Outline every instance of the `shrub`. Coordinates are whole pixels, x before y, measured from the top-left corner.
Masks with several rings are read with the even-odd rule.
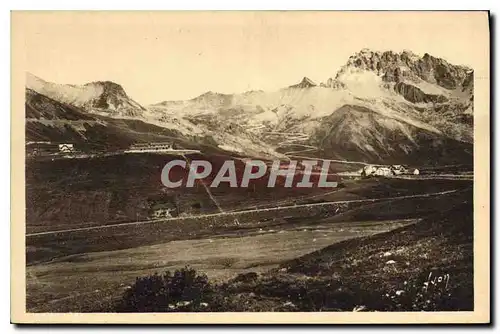
[[[164,275],[155,274],[145,277],[136,278],[135,284],[123,294],[122,298],[117,307],[117,312],[175,312],[198,311],[205,311],[209,304],[213,290],[205,274],[198,275],[194,269],[187,267],[174,271],[173,276],[168,270]]]
[[[258,274],[254,272],[250,272],[246,273],[241,273],[236,276],[232,281],[233,282],[242,282],[246,283],[251,282],[255,282],[258,278]]]

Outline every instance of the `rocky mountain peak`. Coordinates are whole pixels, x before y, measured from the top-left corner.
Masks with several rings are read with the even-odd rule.
[[[101,92],[95,98],[87,100],[85,104],[87,107],[108,110],[118,111],[123,112],[124,115],[131,116],[138,114],[145,109],[136,102],[130,99],[122,86],[111,81],[96,81],[83,85],[86,87],[96,89]]]
[[[462,87],[463,83],[471,69],[464,66],[452,65],[443,59],[432,56],[426,52],[422,58],[411,51],[405,50],[399,53],[391,51],[374,51],[367,49],[363,49],[350,57],[347,62],[340,70],[337,74],[337,79],[342,74],[353,68],[375,72],[378,75],[382,77],[384,81],[397,83],[404,81],[416,81],[423,80],[451,90]]]
[[[122,116],[141,116],[146,109],[129,97],[122,86],[111,81],[95,81],[81,85],[59,84],[45,81],[27,72],[26,81],[26,88],[30,89],[40,94],[48,97],[56,101],[80,107],[87,111],[93,112],[94,111],[106,112],[113,115]]]
[[[309,88],[317,86],[317,84],[312,81],[312,80],[307,77],[304,77],[299,84],[293,85],[288,88]]]
[[[97,86],[102,88],[103,92],[103,94],[111,94],[116,95],[122,97],[128,97],[125,91],[122,86],[114,82],[110,81],[96,81],[94,82],[88,83],[84,86]]]

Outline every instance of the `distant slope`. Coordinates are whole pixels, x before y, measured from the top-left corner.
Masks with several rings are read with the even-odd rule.
[[[353,105],[345,105],[334,112],[329,116],[322,118],[320,124],[313,135],[312,144],[317,146],[325,156],[337,159],[386,163],[426,164],[430,165],[438,163],[454,164],[467,162],[472,165],[473,148],[471,144],[460,142],[443,136],[439,133],[425,129],[398,119],[387,117],[365,107]]]
[[[40,119],[51,120],[95,120],[94,116],[86,114],[84,111],[77,107],[56,101],[36,92],[31,89],[27,88],[25,92],[25,118],[28,120]]]
[[[26,111],[26,141],[47,141],[59,143],[74,143],[79,150],[103,150],[128,148],[132,143],[154,141],[176,141],[187,146],[196,146],[195,141],[182,135],[177,131],[164,128],[133,119],[116,119],[87,113],[80,108],[54,100],[27,88],[25,105]]]

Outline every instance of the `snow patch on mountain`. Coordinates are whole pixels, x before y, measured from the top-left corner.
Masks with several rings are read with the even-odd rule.
[[[28,72],[26,75],[26,87],[43,95],[51,98],[57,101],[83,108],[88,112],[96,112],[105,113],[112,116],[119,116],[142,117],[143,113],[146,109],[138,103],[129,97],[121,86],[115,83],[108,81],[101,81],[93,82],[82,85],[57,84],[45,81]]]

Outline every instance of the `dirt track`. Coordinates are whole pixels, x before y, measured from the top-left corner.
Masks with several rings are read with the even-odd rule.
[[[148,224],[164,222],[180,221],[189,219],[206,218],[214,217],[233,216],[237,219],[237,216],[253,213],[286,210],[311,207],[335,205],[336,204],[365,203],[369,203],[392,200],[429,197],[442,195],[456,192],[458,190],[445,191],[425,194],[401,196],[381,198],[354,200],[328,202],[275,207],[262,209],[256,209],[208,214],[198,216],[169,218],[165,219],[149,220],[134,222],[115,224],[104,225],[62,230],[41,232],[36,233],[26,234],[27,239],[34,236],[67,233],[81,231],[85,231],[115,227],[124,226]]]

